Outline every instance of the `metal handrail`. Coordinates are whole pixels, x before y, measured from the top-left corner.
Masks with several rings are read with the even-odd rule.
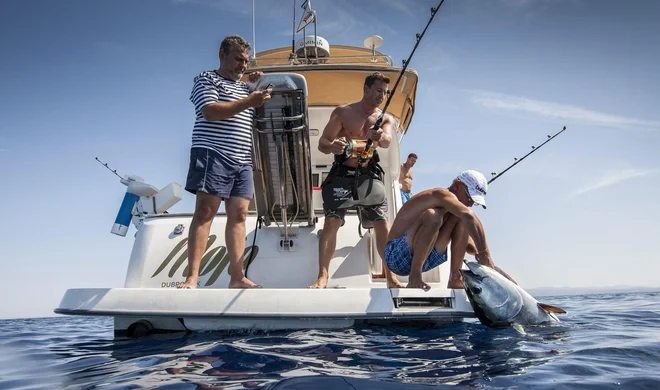
[[[303,126],[294,127],[289,129],[283,128],[275,128],[262,130],[258,128],[255,128],[256,131],[263,134],[268,134],[274,132],[290,132],[292,133],[297,132],[304,129],[306,125],[301,125]]]
[[[260,123],[264,123],[274,121],[290,121],[299,120],[304,118],[304,114],[300,114],[300,115],[288,117],[288,116],[275,117],[269,118],[255,118],[256,121]]]
[[[332,59],[332,60],[339,59],[362,59],[371,58],[369,59],[383,58],[388,65],[392,66],[393,62],[392,57],[388,55],[357,55],[353,56],[334,56],[303,59],[305,58],[295,58],[298,63],[290,64],[291,59],[289,57],[285,58],[261,58],[257,57],[250,60],[251,65],[257,66],[259,61],[265,62],[286,61],[286,64],[274,64],[271,66],[280,66],[303,65],[308,65],[309,62],[326,61]],[[365,64],[365,62],[345,61],[344,62],[333,62],[328,65],[337,64]],[[376,61],[371,63],[380,63]]]

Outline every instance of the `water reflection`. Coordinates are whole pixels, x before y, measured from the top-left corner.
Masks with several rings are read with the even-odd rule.
[[[301,331],[279,334],[243,336],[212,342],[213,334],[208,334],[188,339],[184,348],[175,351],[178,358],[170,360],[165,370],[171,380],[196,378],[190,382],[199,385],[232,386],[258,386],[292,377],[321,375],[328,376],[344,376],[374,380],[424,384],[467,384],[476,379],[489,379],[496,376],[522,374],[528,367],[543,365],[559,354],[555,344],[564,342],[569,335],[569,330],[556,327],[533,329],[524,337],[512,330],[494,332],[475,323],[465,323],[436,328],[397,328],[371,327],[337,331]],[[111,354],[118,359],[124,355],[123,347]],[[173,344],[161,343],[160,348],[172,351]]]

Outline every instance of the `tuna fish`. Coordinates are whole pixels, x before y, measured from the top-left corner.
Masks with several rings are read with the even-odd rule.
[[[466,293],[478,319],[483,324],[492,328],[502,328],[511,326],[521,334],[525,333],[523,326],[534,325],[559,321],[556,315],[567,313],[562,308],[540,303],[523,289],[493,269],[475,262],[466,262],[468,269],[461,270]]]

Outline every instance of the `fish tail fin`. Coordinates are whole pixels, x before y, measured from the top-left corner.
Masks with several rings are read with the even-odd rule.
[[[541,308],[547,312],[551,313],[562,314],[568,314],[565,310],[558,307],[543,303],[538,302],[538,304],[540,308]]]

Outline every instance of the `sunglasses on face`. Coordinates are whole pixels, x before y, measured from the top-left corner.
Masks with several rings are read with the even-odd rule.
[[[472,206],[474,203],[474,202],[471,196],[467,187],[468,186],[461,182],[466,193],[469,202]]]

